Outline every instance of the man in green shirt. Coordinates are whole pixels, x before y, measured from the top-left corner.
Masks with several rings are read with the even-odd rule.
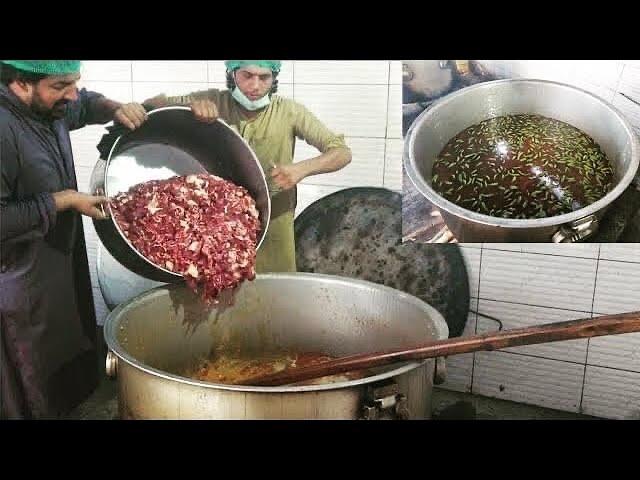
[[[344,136],[333,133],[302,105],[292,100],[275,95],[277,88],[277,77],[281,67],[281,61],[265,60],[232,60],[226,62],[228,90],[209,89],[180,96],[167,97],[162,94],[143,103],[155,108],[170,105],[190,105],[197,119],[209,122],[221,118],[241,135],[253,149],[267,175],[272,198],[272,212],[268,232],[258,253],[256,269],[258,273],[295,271],[294,212],[296,204],[296,185],[308,176],[337,171],[351,162],[351,152],[344,140]],[[300,138],[319,150],[321,154],[313,158],[293,163],[296,138]]]

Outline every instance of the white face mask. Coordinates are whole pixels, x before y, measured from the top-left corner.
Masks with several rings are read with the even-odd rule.
[[[257,100],[253,101],[246,97],[242,91],[236,86],[232,92],[232,97],[242,106],[246,109],[250,111],[254,111],[265,107],[270,104],[270,96],[267,94]]]

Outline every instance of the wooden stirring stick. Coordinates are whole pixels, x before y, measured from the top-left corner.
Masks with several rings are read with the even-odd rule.
[[[434,341],[410,348],[406,348],[370,353],[365,353],[344,357],[307,367],[291,368],[272,374],[251,378],[238,384],[244,385],[259,386],[274,386],[285,385],[336,374],[370,368],[398,362],[448,356],[479,351],[490,351],[510,347],[608,335],[615,335],[640,331],[640,311],[593,318],[551,323],[537,326],[502,331],[494,333]]]

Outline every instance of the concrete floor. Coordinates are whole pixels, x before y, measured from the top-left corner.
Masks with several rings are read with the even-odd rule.
[[[432,414],[434,419],[445,420],[568,420],[595,420],[598,418],[585,415],[551,409],[481,396],[444,390],[435,387]]]
[[[446,420],[536,420],[573,420],[596,419],[588,416],[566,412],[474,395],[449,391],[434,387],[432,413],[433,419]],[[67,418],[79,420],[112,420],[117,419],[117,382],[105,377],[93,395],[71,413]]]
[[[112,420],[117,419],[118,412],[117,397],[117,382],[108,378],[105,376],[96,390],[88,399],[77,407],[67,418],[77,420]]]

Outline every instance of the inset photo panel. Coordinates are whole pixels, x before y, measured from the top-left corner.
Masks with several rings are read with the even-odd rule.
[[[638,181],[640,146],[637,134],[640,124],[640,63],[636,61],[596,60],[565,61],[557,60],[408,60],[402,62],[403,184],[403,240],[424,243],[528,243],[637,242],[640,238],[640,189]]]

